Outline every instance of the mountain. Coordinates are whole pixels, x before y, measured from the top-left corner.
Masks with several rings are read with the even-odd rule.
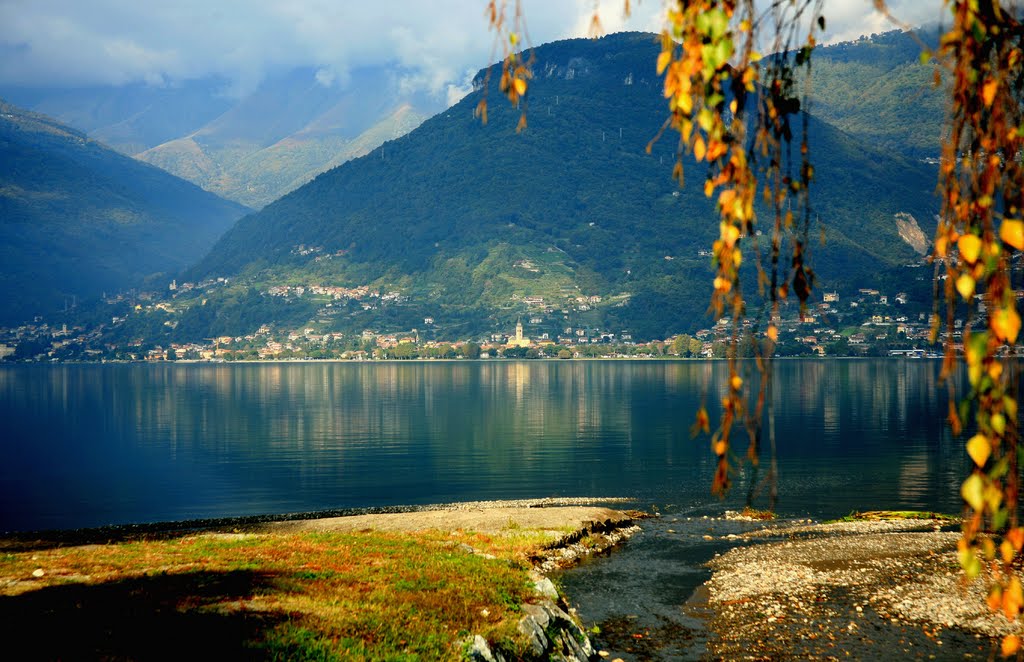
[[[443,106],[440,100],[424,93],[401,93],[402,72],[381,66],[354,70],[345,81],[336,81],[319,69],[301,68],[270,74],[254,88],[241,95],[218,76],[166,86],[134,85],[63,90],[20,88],[0,91],[35,111],[50,114],[125,153],[166,170],[226,198],[258,208],[310,180],[314,176],[405,133]]]
[[[702,190],[704,168],[686,159],[687,185],[680,190],[670,177],[676,145],[664,137],[648,156],[643,149],[667,116],[660,83],[653,70],[659,47],[651,34],[616,34],[597,40],[567,40],[539,47],[528,99],[528,128],[518,136],[514,131],[518,115],[491,84],[489,125],[472,117],[483,87],[407,135],[328,172],[235,225],[192,271],[190,278],[231,277],[236,289],[212,298],[199,325],[182,315],[179,338],[213,328],[240,334],[237,322],[272,321],[281,298],[267,295],[270,289],[302,284],[392,291],[400,305],[331,304],[329,299],[294,297],[308,318],[321,320],[320,327],[350,330],[421,327],[431,317],[441,338],[510,325],[521,315],[543,320],[528,331],[560,334],[563,326],[587,325],[649,338],[706,326],[711,260],[703,253],[717,236],[717,216]],[[823,287],[851,288],[889,282],[895,271],[920,258],[920,231],[930,237],[937,209],[934,168],[861,144],[852,136],[809,117],[811,156],[816,172],[813,194],[815,230],[809,249]],[[590,309],[578,316],[568,310],[584,295]],[[817,228],[822,228],[827,244],[819,248]]]
[[[0,298],[5,302],[0,311],[0,324],[14,324],[60,308],[73,298],[81,299],[138,286],[148,274],[180,270],[205,253],[216,239],[247,209],[202,190],[163,171],[120,154],[53,119],[0,101],[0,265]]]
[[[935,85],[936,70],[943,71],[933,62],[921,63],[922,44],[936,47],[940,33],[936,27],[926,27],[911,33],[896,30],[851,41],[817,48],[812,55],[811,93],[813,100],[810,110],[814,115],[866,143],[916,159],[939,158],[949,95]]]
[[[191,133],[229,110],[235,101],[228,95],[229,81],[219,77],[211,76],[172,85],[152,85],[144,83],[133,83],[120,86],[95,86],[71,88],[8,86],[0,89],[0,95],[12,103],[32,111],[47,115],[64,124],[83,131],[90,137],[126,155],[134,155],[163,143]]]

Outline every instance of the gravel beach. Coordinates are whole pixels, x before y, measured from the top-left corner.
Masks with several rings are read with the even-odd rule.
[[[1024,632],[1020,622],[1012,623],[986,609],[984,582],[965,583],[956,558],[957,531],[943,530],[947,523],[933,520],[895,520],[891,521],[863,521],[767,528],[744,535],[751,541],[766,537],[786,536],[785,540],[737,547],[715,558],[710,564],[714,574],[703,590],[711,615],[708,651],[714,659],[989,659],[1003,634]]]

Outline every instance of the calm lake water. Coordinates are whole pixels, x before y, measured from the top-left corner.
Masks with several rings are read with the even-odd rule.
[[[701,401],[718,402],[726,366],[715,362],[597,361],[474,362],[0,366],[0,530],[26,530],[473,500],[557,496],[626,496],[681,512],[718,512],[741,503],[744,476],[725,505],[708,494],[713,467],[707,436],[691,440],[688,428]],[[830,517],[858,509],[897,508],[959,511],[956,486],[967,468],[960,442],[953,442],[942,421],[946,393],[937,385],[938,362],[909,360],[791,361],[778,362],[776,425],[781,479],[779,512],[795,516]]]

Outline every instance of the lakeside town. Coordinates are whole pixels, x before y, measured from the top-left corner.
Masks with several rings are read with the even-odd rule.
[[[131,292],[104,298],[104,304],[122,306],[127,312],[91,327],[83,324],[52,324],[42,320],[12,328],[0,328],[0,360],[39,362],[84,361],[143,361],[380,360],[595,358],[724,358],[733,332],[731,319],[723,319],[693,333],[637,342],[628,330],[600,328],[572,321],[578,314],[607,303],[599,296],[569,296],[555,308],[545,303],[543,297],[525,297],[519,302],[525,310],[515,325],[470,338],[447,338],[433,317],[425,317],[417,328],[394,330],[368,328],[356,333],[331,330],[332,307],[347,304],[365,310],[405,304],[409,297],[398,291],[378,291],[366,285],[352,288],[318,285],[274,285],[263,291],[267,296],[286,300],[315,297],[321,306],[314,321],[294,328],[263,322],[252,333],[205,338],[202,342],[152,344],[141,338],[115,342],[111,332],[134,316],[164,315],[166,327],[175,327],[176,298],[226,286],[229,280],[222,278],[196,283],[169,283],[169,298],[150,292]],[[824,291],[821,301],[801,313],[796,305],[784,307],[785,313],[772,321],[777,331],[776,354],[780,356],[857,357],[907,356],[917,358],[939,355],[942,346],[930,343],[931,317],[910,301],[906,292],[864,288],[849,296]],[[753,353],[749,345],[755,338],[765,338],[768,331],[745,319],[739,332],[741,352]],[[953,343],[960,343],[958,321]],[[979,296],[977,304],[982,315],[984,303]]]

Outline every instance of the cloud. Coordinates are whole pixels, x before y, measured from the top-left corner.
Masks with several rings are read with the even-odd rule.
[[[466,79],[496,56],[493,34],[487,31],[483,0],[433,0],[429,2],[394,2],[341,0],[88,0],[0,0],[0,85],[62,86],[115,85],[143,81],[157,86],[210,75],[224,76],[239,95],[252,88],[270,73],[300,66],[316,68],[321,84],[344,84],[350,72],[360,67],[390,65],[403,72],[400,83],[408,89],[431,92],[440,99],[457,97],[466,87]],[[533,45],[561,38],[587,36],[595,0],[522,0]],[[871,0],[825,0],[831,41],[892,28],[871,7]],[[632,17],[623,18],[623,0],[598,0],[603,31],[659,29],[664,4],[654,0],[631,0]],[[937,14],[940,0],[889,0],[894,12],[909,22],[919,22]]]

